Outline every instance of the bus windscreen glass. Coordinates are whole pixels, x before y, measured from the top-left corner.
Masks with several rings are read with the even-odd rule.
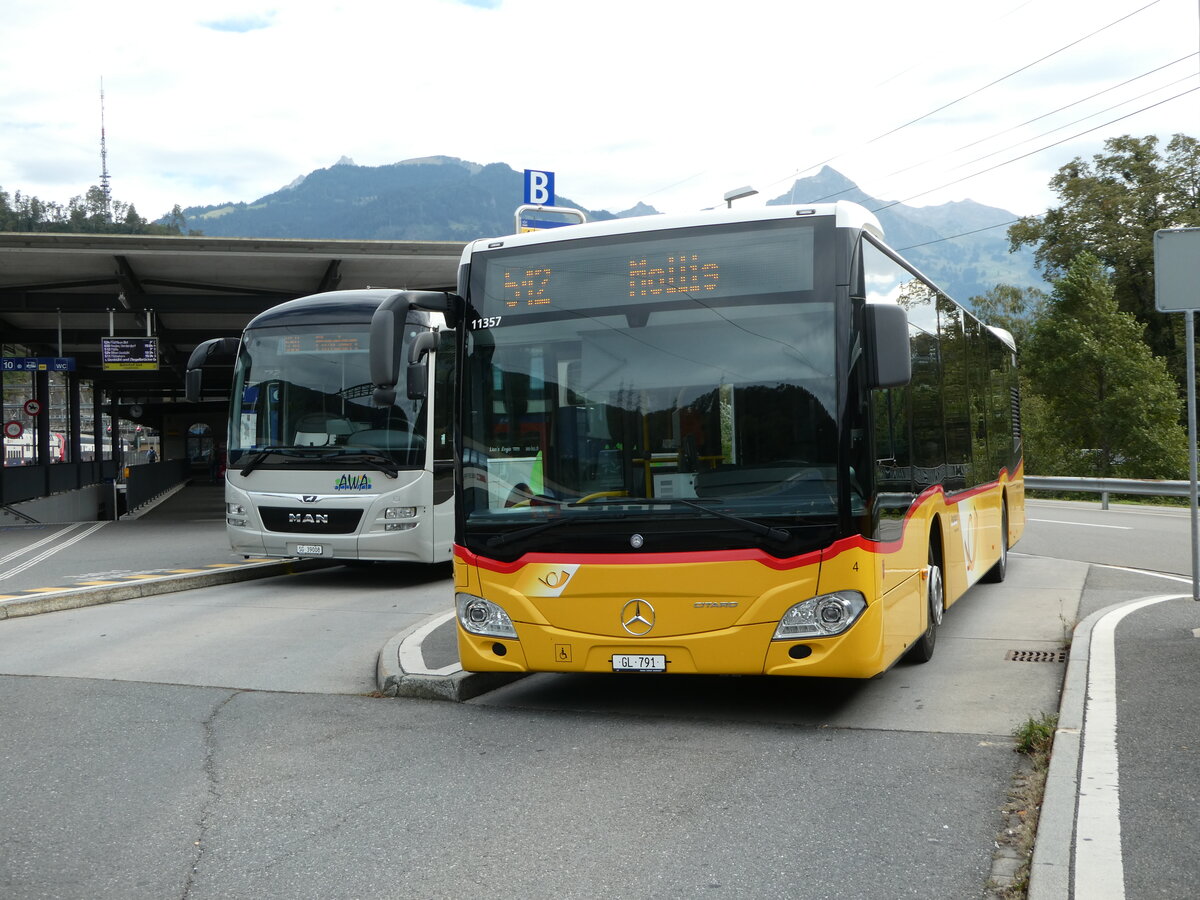
[[[256,465],[310,466],[314,463],[334,465],[352,453],[377,453],[401,468],[419,468],[423,465],[425,445],[423,403],[400,396],[392,407],[374,407],[368,367],[369,323],[264,327],[247,332],[236,364],[229,446],[229,464],[236,467],[245,453],[257,455],[267,450],[281,451],[259,460]]]
[[[486,254],[475,267],[465,369],[464,474],[468,527],[499,528],[561,514],[595,520],[608,513],[657,521],[696,511],[685,502],[673,510],[671,500],[707,503],[752,519],[832,518],[837,514],[836,341],[833,297],[814,289],[820,281],[819,224],[786,221],[779,227],[693,229],[588,242],[556,242]],[[626,497],[656,502],[618,510]]]

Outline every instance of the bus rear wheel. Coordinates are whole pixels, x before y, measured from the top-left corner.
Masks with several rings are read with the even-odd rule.
[[[908,651],[907,658],[913,663],[924,663],[932,659],[936,645],[937,629],[942,621],[944,610],[944,586],[940,561],[934,541],[934,536],[930,538],[929,560],[925,575],[928,622],[926,630]]]
[[[1005,503],[1002,508],[1000,555],[998,560],[990,570],[984,574],[982,581],[989,583],[1000,583],[1004,581],[1006,576],[1009,546],[1008,535],[1008,519],[1007,504]]]

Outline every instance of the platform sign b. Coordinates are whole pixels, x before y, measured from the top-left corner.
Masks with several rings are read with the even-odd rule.
[[[554,172],[525,169],[524,174],[524,203],[528,205],[543,206],[553,206],[555,202],[554,189]]]

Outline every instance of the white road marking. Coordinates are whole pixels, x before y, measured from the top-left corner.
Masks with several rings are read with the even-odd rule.
[[[398,652],[398,660],[403,671],[407,674],[434,675],[438,676],[451,675],[463,670],[458,662],[437,669],[428,669],[420,648],[425,638],[438,627],[450,620],[457,614],[452,610],[445,614],[430,620],[407,636],[401,643]]]
[[[1,574],[0,580],[6,579],[22,572],[36,564],[68,548],[109,523],[106,522],[98,522],[86,530],[59,544],[31,558],[25,562]],[[47,542],[43,540],[25,549],[25,552]],[[64,531],[56,533],[52,538],[71,530],[65,528]]]
[[[1075,832],[1074,897],[1125,900],[1121,838],[1117,744],[1115,633],[1118,623],[1127,615],[1141,608],[1184,595],[1166,595],[1134,601],[1103,616],[1092,629],[1088,671],[1086,707],[1083,732]]]
[[[61,536],[66,534],[80,526],[78,524],[72,524],[34,543],[18,549],[0,558],[0,566],[34,549],[52,541]]]
[[[1030,517],[1026,521],[1084,527],[1103,528],[1117,530],[1133,530],[1132,527],[1066,521],[1062,520],[1054,520]]]

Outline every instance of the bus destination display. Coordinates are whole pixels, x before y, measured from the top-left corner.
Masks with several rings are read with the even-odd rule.
[[[548,245],[526,253],[508,254],[487,261],[485,304],[490,313],[515,314],[686,298],[746,296],[811,289],[813,278],[813,229],[791,228],[774,234],[713,231],[688,236],[639,241],[635,253],[624,251],[620,244],[602,243],[564,247]]]
[[[283,353],[326,353],[330,354],[363,351],[367,349],[360,335],[327,334],[293,334],[282,338],[280,350]]]

